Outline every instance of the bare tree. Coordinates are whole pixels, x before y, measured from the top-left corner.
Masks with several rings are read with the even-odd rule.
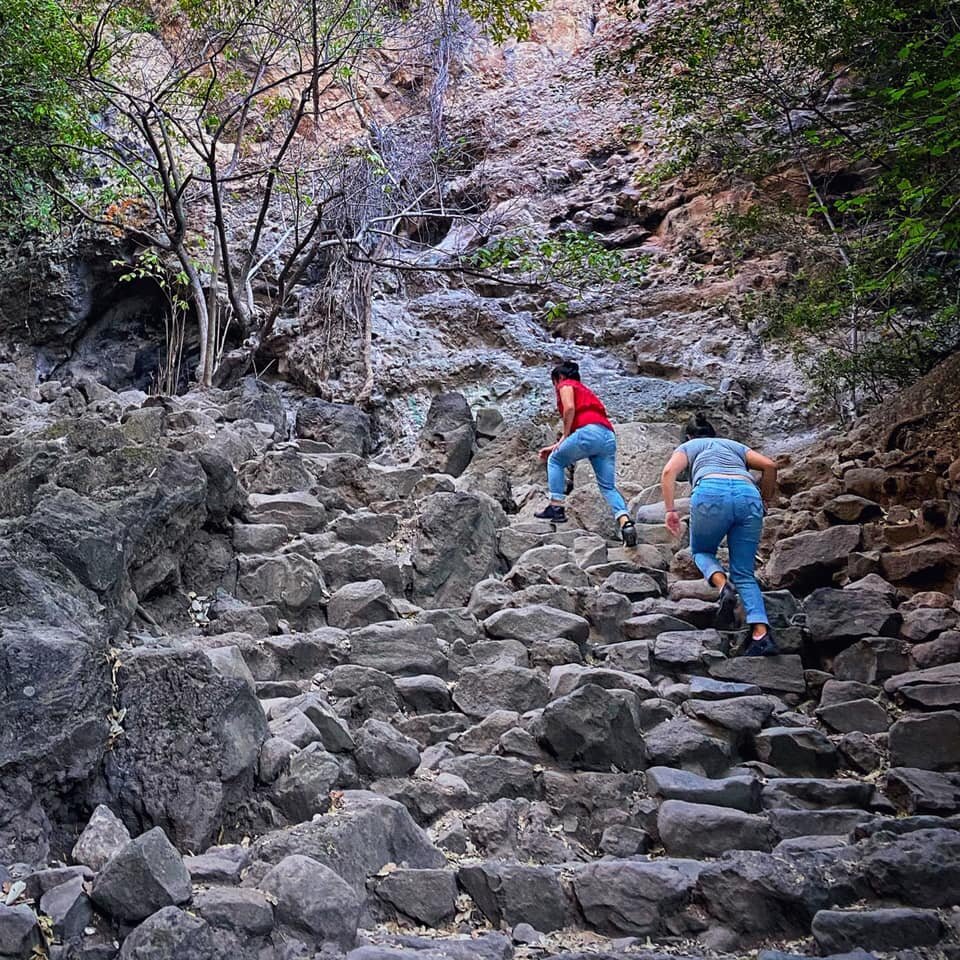
[[[248,368],[283,316],[298,308],[299,285],[323,281],[308,303],[314,317],[326,318],[330,347],[350,325],[364,345],[365,375],[359,397],[368,397],[373,385],[370,324],[372,276],[378,264],[417,270],[403,246],[431,219],[447,225],[467,213],[449,209],[442,175],[456,155],[444,138],[443,109],[453,62],[468,23],[456,0],[429,0],[399,21],[390,0],[229,0],[223,3],[183,0],[164,16],[122,0],[110,0],[94,17],[75,20],[87,54],[78,88],[96,125],[85,145],[55,145],[62,154],[81,155],[89,176],[79,189],[61,191],[62,200],[82,216],[146,248],[157,250],[185,277],[201,343],[196,380],[205,385],[223,382]],[[375,55],[388,36],[432,78],[424,93],[409,100],[409,121],[382,125],[366,101]],[[498,0],[484,0],[483,14],[496,13]],[[511,0],[511,16],[524,7]],[[100,183],[93,189],[89,170]]]

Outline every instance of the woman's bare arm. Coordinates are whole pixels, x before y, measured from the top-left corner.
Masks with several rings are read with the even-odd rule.
[[[777,465],[772,459],[753,450],[748,450],[746,454],[746,463],[748,468],[761,471],[762,475],[760,485],[761,496],[765,504],[769,505],[773,503],[776,491],[777,473]]]

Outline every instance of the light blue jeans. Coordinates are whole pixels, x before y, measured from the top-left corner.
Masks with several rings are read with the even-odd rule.
[[[730,558],[730,577],[742,600],[748,624],[768,623],[763,597],[755,575],[755,558],[762,530],[763,506],[759,491],[751,481],[737,479],[707,478],[698,482],[691,499],[690,548],[697,566],[708,581],[714,573],[724,572],[715,555],[720,544],[726,536]]]
[[[548,480],[551,500],[559,502],[564,501],[565,479],[565,468],[580,460],[588,459],[594,471],[599,489],[610,507],[615,518],[628,514],[626,502],[615,486],[616,460],[616,437],[612,430],[591,423],[576,430],[551,453],[547,461]]]

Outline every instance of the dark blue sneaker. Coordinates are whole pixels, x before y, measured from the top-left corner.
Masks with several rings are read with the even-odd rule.
[[[735,615],[738,596],[736,589],[728,579],[719,593],[719,606],[715,621],[716,630],[729,631],[735,626]]]
[[[778,654],[779,650],[777,645],[769,630],[765,634],[758,638],[753,639],[746,648],[742,655],[746,657],[757,657],[774,656]]]
[[[559,505],[549,504],[545,509],[539,512],[534,515],[537,519],[541,519],[556,523],[566,523],[565,506]]]
[[[620,530],[621,539],[625,546],[633,548],[637,546],[638,538],[636,527],[632,520],[628,519],[625,523],[621,525]]]

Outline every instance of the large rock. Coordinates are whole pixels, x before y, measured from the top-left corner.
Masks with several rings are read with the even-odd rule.
[[[350,636],[350,657],[351,663],[398,676],[441,675],[446,671],[447,661],[441,651],[435,628],[428,624],[419,624],[406,621],[377,623],[352,632]]]
[[[179,960],[218,960],[222,955],[216,947],[212,930],[206,922],[174,906],[168,906],[158,911],[144,921],[125,939],[119,955],[120,960],[170,960],[173,956]]]
[[[0,956],[14,960],[33,960],[44,941],[37,917],[28,905],[7,906],[0,903]]]
[[[345,585],[333,593],[327,604],[327,621],[330,626],[342,629],[358,628],[375,623],[400,619],[395,606],[382,581],[378,580],[368,580]]]
[[[275,899],[277,921],[296,936],[311,944],[332,944],[344,951],[354,947],[361,908],[361,901],[356,891],[328,867],[308,856],[292,855],[284,858],[259,881],[259,888]]]
[[[651,764],[679,768],[705,776],[719,776],[731,766],[732,750],[730,738],[717,728],[686,717],[677,717],[658,724],[644,734],[648,758]]]
[[[48,889],[40,899],[40,911],[52,920],[54,931],[62,940],[70,940],[81,936],[91,920],[93,913],[89,898],[86,893],[85,880],[81,874]]]
[[[369,416],[357,407],[347,404],[336,404],[313,398],[305,401],[297,412],[295,429],[297,436],[328,444],[333,451],[363,456],[369,452],[372,446],[371,433],[371,422]]]
[[[484,666],[463,669],[452,698],[463,713],[476,717],[484,717],[496,710],[508,710],[522,713],[544,706],[549,698],[549,691],[538,671],[512,666],[493,667]]]
[[[266,895],[256,889],[224,887],[208,887],[196,892],[191,907],[213,928],[232,932],[245,943],[256,937],[270,935],[274,925],[274,909]]]
[[[518,640],[529,647],[538,642],[545,642],[558,638],[566,639],[579,644],[585,643],[589,637],[590,625],[585,618],[542,603],[497,611],[483,621],[484,629],[490,637]]]
[[[462,606],[467,603],[475,585],[498,570],[497,530],[507,524],[507,518],[501,506],[484,494],[452,493],[437,493],[425,499],[416,527],[412,554],[414,599],[423,606],[434,608]]]
[[[344,791],[338,810],[325,816],[315,817],[312,821],[261,836],[252,846],[254,858],[273,864],[294,853],[308,856],[329,867],[359,892],[364,891],[367,878],[376,874],[388,863],[403,864],[411,868],[438,868],[446,865],[446,858],[431,842],[426,833],[416,825],[406,808],[400,803],[375,794],[359,791]]]
[[[296,614],[320,604],[325,594],[325,582],[320,568],[309,558],[293,553],[285,555],[241,555],[238,559],[237,598],[256,604],[278,604],[291,614]]]
[[[889,601],[873,592],[849,589],[822,588],[815,591],[804,601],[804,610],[807,620],[807,628],[814,643],[831,651],[837,651],[864,637],[896,636],[903,618]]]
[[[645,774],[647,790],[650,795],[666,800],[686,801],[690,805],[703,805],[708,804],[712,807],[723,807],[750,813],[760,810],[761,782],[755,777],[746,775],[715,779],[707,778],[691,772],[667,767],[650,767]]]
[[[957,905],[960,901],[960,831],[941,829],[921,829],[890,840],[882,834],[860,845],[863,871],[877,897],[912,906],[936,908]]]
[[[906,716],[894,723],[889,732],[890,761],[893,766],[908,767],[930,770],[952,770],[960,768],[960,710],[938,712],[921,716]]]
[[[121,811],[127,826],[142,830],[159,825],[180,847],[203,850],[214,841],[227,816],[248,800],[254,782],[260,746],[269,731],[261,706],[245,681],[222,676],[200,649],[185,648],[144,647],[124,652],[122,665],[117,673],[119,708],[125,711],[122,723],[124,733],[110,751],[96,795]]]
[[[118,817],[105,805],[99,805],[94,810],[87,825],[73,847],[72,856],[75,862],[91,867],[95,871],[101,869],[109,859],[130,842],[131,837],[126,827]]]
[[[439,869],[426,870],[406,869],[401,868],[393,871],[376,883],[376,893],[379,898],[393,907],[400,913],[419,923],[434,927],[438,926],[455,915],[457,892],[456,874],[452,871]]]
[[[804,693],[806,688],[802,664],[799,655],[780,655],[772,657],[740,657],[715,662],[710,665],[709,672],[712,677],[722,680],[756,685],[762,689],[778,693]]]
[[[831,776],[838,769],[839,761],[836,749],[826,736],[815,728],[772,727],[762,731],[754,737],[754,744],[759,758],[789,776]]]
[[[302,822],[327,809],[329,792],[341,777],[341,768],[335,757],[323,749],[320,743],[314,742],[292,754],[282,775],[278,777],[273,787],[272,796],[277,806],[291,822]]]
[[[688,860],[665,859],[646,863],[630,860],[611,860],[593,863],[578,869],[575,874],[573,884],[575,894],[585,919],[590,926],[606,936],[628,936],[655,937],[675,930],[673,922],[691,902],[703,864]]]
[[[192,890],[190,875],[179,854],[159,827],[155,827],[130,842],[108,862],[96,877],[91,895],[100,910],[117,919],[128,923],[141,921],[163,907],[179,905],[190,901]]]
[[[839,954],[862,949],[885,951],[936,945],[943,935],[943,925],[935,910],[888,908],[884,909],[843,911],[833,910],[820,910],[813,918],[812,933],[823,955]]]
[[[556,870],[552,867],[502,863],[483,863],[461,867],[458,872],[459,883],[473,899],[490,922],[497,928],[505,923],[511,927],[519,923],[528,923],[539,931],[548,932],[560,929],[570,923],[565,899]]]
[[[949,815],[960,812],[960,773],[941,773],[913,768],[893,767],[887,771],[884,792],[901,812],[909,815],[922,814]]]
[[[756,851],[729,852],[715,863],[705,865],[699,876],[698,888],[703,904],[711,917],[738,935],[738,943],[744,944],[761,939],[793,939],[807,936],[813,915],[819,910],[855,903],[870,893],[864,877],[865,870],[845,847],[823,850],[793,850],[788,860],[781,854]]]
[[[251,494],[246,514],[247,520],[253,524],[281,525],[292,535],[319,530],[324,526],[326,519],[326,511],[323,504],[313,495],[305,492],[292,492],[272,495],[266,494]]]
[[[861,530],[858,525],[843,525],[816,531],[803,532],[778,541],[774,547],[766,568],[767,578],[773,587],[787,587],[802,591],[818,586],[828,585],[831,581],[833,572],[845,566],[849,554],[860,546]]]
[[[728,807],[686,802],[679,800],[666,800],[659,808],[657,819],[658,833],[667,855],[697,859],[716,857],[729,850],[771,850],[777,840],[766,817],[748,813]]]
[[[418,464],[429,472],[446,473],[456,477],[463,473],[472,458],[476,445],[476,426],[468,403],[464,396],[456,392],[440,393],[433,398],[420,434]]]
[[[356,734],[356,760],[362,770],[374,777],[402,776],[411,773],[420,764],[420,752],[415,741],[405,736],[388,723],[375,719],[368,719]]]
[[[540,729],[540,740],[548,751],[560,760],[577,764],[588,769],[609,770],[612,766],[625,771],[640,769],[645,765],[645,753],[638,710],[639,701],[634,693],[623,690],[608,691],[591,683],[551,702],[543,710]]]
[[[757,733],[769,719],[774,710],[776,702],[771,696],[743,696],[722,700],[707,701],[690,699],[683,704],[683,711],[694,718],[725,729],[739,735]]]
[[[932,580],[942,579],[955,572],[960,565],[957,549],[953,544],[946,542],[930,542],[900,550],[884,553],[881,557],[881,565],[885,578],[894,582]]]

